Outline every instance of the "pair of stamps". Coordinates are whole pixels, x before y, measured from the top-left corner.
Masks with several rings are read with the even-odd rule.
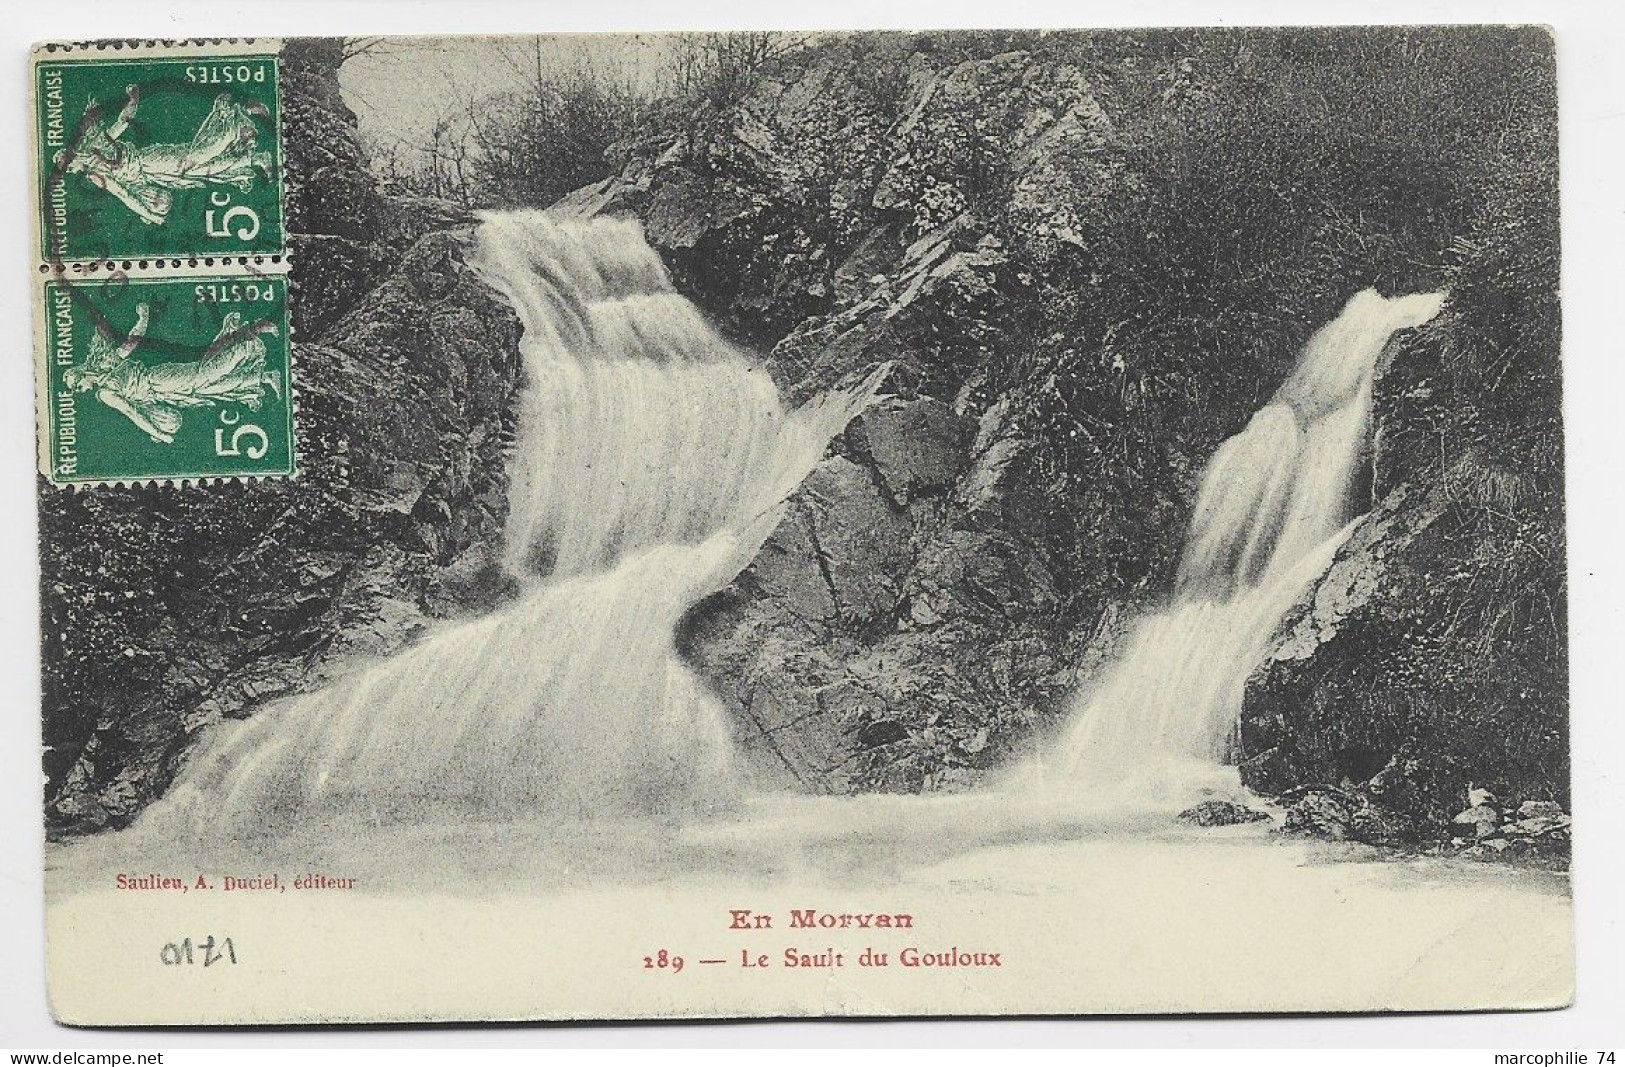
[[[54,484],[176,482],[197,479],[287,477],[296,472],[284,224],[279,69],[276,42],[251,44],[46,46],[36,50],[33,65],[39,248],[38,367],[41,472]]]

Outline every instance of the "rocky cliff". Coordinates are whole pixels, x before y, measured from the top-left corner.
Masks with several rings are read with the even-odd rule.
[[[685,130],[639,144],[625,173],[570,198],[581,211],[636,211],[682,287],[740,340],[770,350],[766,365],[797,402],[885,363],[888,398],[859,417],[797,495],[790,515],[740,581],[690,616],[682,647],[739,713],[741,741],[768,767],[813,790],[952,788],[967,785],[1011,758],[1071,687],[1082,651],[1107,605],[1085,596],[1022,469],[1025,446],[1007,370],[1030,342],[1036,323],[1025,318],[1041,295],[1031,257],[1054,257],[1115,186],[1114,132],[1090,75],[1073,61],[993,48],[958,55],[953,37],[837,40],[763,78],[733,107],[700,115]]]
[[[1244,780],[1263,792],[1297,791],[1323,831],[1378,842],[1454,843],[1476,853],[1561,854],[1567,847],[1568,761],[1567,643],[1555,171],[1506,169],[1485,190],[1491,207],[1463,240],[1464,262],[1450,274],[1451,302],[1437,325],[1391,352],[1378,384],[1372,456],[1375,507],[1310,597],[1288,620],[1278,646],[1250,683],[1241,723]],[[1551,114],[1524,129],[1545,131],[1526,148],[1530,156],[1555,156],[1555,124]]]
[[[684,620],[679,647],[734,711],[740,743],[765,773],[808,791],[957,789],[977,784],[1045,737],[1075,686],[1111,656],[1131,620],[1166,599],[1202,463],[1275,391],[1304,340],[1358,289],[1453,292],[1442,319],[1385,353],[1362,508],[1372,509],[1250,682],[1238,740],[1245,782],[1290,804],[1293,827],[1393,844],[1457,840],[1488,853],[1548,849],[1566,833],[1566,703],[1551,43],[1539,30],[902,34],[822,37],[768,62],[728,94],[671,103],[646,115],[611,178],[567,196],[561,210],[636,214],[679,285],[731,336],[759,352],[787,396],[799,401],[885,365],[885,395],[838,438],[752,566]],[[441,202],[377,195],[337,85],[338,43],[301,40],[283,55],[302,476],[286,483],[42,493],[47,809],[54,834],[122,825],[165,787],[201,728],[328,679],[355,658],[397,650],[434,618],[485,610],[510,592],[496,565],[519,373],[515,316],[462,262],[467,215]]]
[[[80,833],[123,824],[167,786],[199,730],[222,718],[247,714],[271,697],[316,687],[349,660],[399,649],[431,618],[477,608],[504,593],[488,558],[505,516],[504,448],[513,434],[518,324],[511,310],[466,269],[451,218],[433,205],[387,204],[374,193],[355,140],[355,120],[338,95],[339,41],[308,40],[289,43],[283,57],[287,199],[291,231],[299,474],[294,480],[200,486],[41,490],[46,822],[52,834]]]
[[[1550,40],[1535,30],[1456,36],[1251,32],[1221,43],[1192,34],[900,35],[825,40],[764,69],[741,98],[650,125],[619,175],[567,198],[574,210],[637,213],[683,288],[739,339],[760,348],[785,391],[799,400],[877,365],[890,365],[889,399],[858,419],[795,499],[791,514],[749,571],[689,617],[683,649],[739,713],[741,741],[784,776],[814,790],[955,788],[975,782],[1043,735],[1074,684],[1109,655],[1127,620],[1165,596],[1200,464],[1278,385],[1301,341],[1356,288],[1453,290],[1445,319],[1387,352],[1370,473],[1360,493],[1376,506],[1250,686],[1241,738],[1247,784],[1294,801],[1311,785],[1347,793],[1374,841],[1437,841],[1484,786],[1516,804],[1566,798],[1563,596]]]

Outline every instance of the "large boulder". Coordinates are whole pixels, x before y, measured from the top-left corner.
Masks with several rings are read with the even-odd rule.
[[[767,774],[815,791],[969,787],[1009,756],[1073,684],[1068,629],[1055,623],[1060,596],[1035,544],[997,529],[976,529],[963,503],[951,497],[968,461],[973,425],[939,402],[925,398],[871,408],[848,431],[847,453],[821,462],[791,500],[788,514],[753,563],[729,588],[699,605],[685,621],[679,646],[736,712],[737,738]]]
[[[882,399],[858,416],[791,501],[790,513],[749,569],[727,590],[696,608],[684,628],[680,647],[737,713],[741,742],[769,772],[816,790],[953,788],[975,782],[1057,713],[1073,680],[1074,647],[1096,633],[1104,598],[1074,602],[1037,509],[1026,447],[997,369],[1022,357],[1025,316],[1038,296],[1009,251],[1012,228],[1026,260],[1084,232],[1100,207],[1114,152],[1114,132],[1077,57],[1010,49],[970,55],[934,35],[830,39],[786,62],[768,65],[736,107],[704,107],[673,136],[644,138],[621,175],[567,197],[563,208],[589,214],[635,212],[681,288],[737,339],[757,347],[791,403],[800,403],[886,367]]]

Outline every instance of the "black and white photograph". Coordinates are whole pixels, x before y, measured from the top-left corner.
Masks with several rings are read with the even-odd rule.
[[[45,983],[59,1025],[105,1027],[1546,1011],[1575,1003],[1577,953],[1570,714],[1570,565],[1565,367],[1604,355],[1565,349],[1558,119],[1561,36],[1539,24],[776,30],[398,35],[378,34],[36,44],[29,61],[30,283],[35,350]]]

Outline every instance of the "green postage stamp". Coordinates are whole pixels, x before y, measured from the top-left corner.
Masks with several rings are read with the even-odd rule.
[[[41,256],[49,262],[112,261],[155,256],[220,256],[279,252],[283,244],[280,165],[277,131],[280,114],[276,55],[160,56],[46,53],[37,57],[34,73],[42,199]]]
[[[59,484],[114,481],[293,474],[294,465],[285,279],[277,276],[237,277],[214,274],[140,279],[54,280],[44,283],[47,360],[43,458],[48,476]]]
[[[296,470],[286,279],[279,62],[276,42],[175,45],[120,43],[45,46],[35,51],[33,71],[39,271],[39,424],[41,471],[54,485],[288,476]]]

